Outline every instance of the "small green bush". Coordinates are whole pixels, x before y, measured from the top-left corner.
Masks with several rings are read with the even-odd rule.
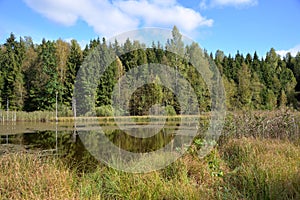
[[[96,109],[96,116],[99,117],[108,117],[113,116],[113,110],[111,106],[109,105],[106,105],[98,107]]]
[[[176,112],[173,106],[169,105],[165,107],[165,112],[167,116],[175,116],[176,114]]]

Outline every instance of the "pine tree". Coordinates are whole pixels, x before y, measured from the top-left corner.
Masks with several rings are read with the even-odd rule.
[[[123,50],[119,44],[117,40],[116,38],[112,46],[114,52],[117,56],[121,56],[123,54]]]
[[[170,51],[180,56],[183,56],[184,54],[184,44],[182,40],[182,36],[179,31],[177,27],[175,25],[172,30],[172,37],[171,39],[167,41],[166,48],[167,51]]]
[[[17,42],[15,36],[11,33],[10,37],[6,41],[4,45],[4,50],[2,56],[2,61],[1,65],[3,66],[2,75],[3,73],[3,79],[4,84],[3,85],[2,100],[4,104],[7,101],[9,101],[10,108],[20,110],[23,108],[24,104],[25,91],[24,84],[24,79],[22,71],[22,63],[24,59],[25,49],[24,43],[21,38],[19,43]]]
[[[237,87],[235,83],[232,79],[228,80],[228,78],[224,76],[221,78],[223,79],[223,83],[226,94],[226,107],[228,110],[232,110],[237,109],[239,105],[238,106],[237,99],[238,95],[237,94]]]
[[[2,54],[2,45],[0,45],[0,111],[2,108],[2,94],[4,91],[3,92],[4,82],[4,70],[2,62],[3,59]]]
[[[175,68],[175,77],[171,79],[174,80],[174,88],[175,86],[173,100],[175,103],[175,95],[180,93],[179,92],[180,88],[181,87],[179,81],[179,74],[182,69],[184,69],[183,60],[185,52],[184,44],[182,40],[182,36],[176,26],[174,26],[172,30],[172,38],[167,40],[166,47],[165,46],[166,52],[166,56],[169,62],[169,66],[171,66]],[[177,113],[179,112],[180,108],[176,104],[174,107]]]
[[[159,42],[152,42],[152,48],[146,48],[145,44],[127,39],[123,45],[119,44],[117,40],[112,44],[107,44],[105,39],[96,38],[90,41],[83,52],[76,40],[72,40],[70,44],[59,39],[54,42],[43,40],[41,44],[35,45],[30,37],[25,37],[17,40],[13,34],[9,36],[4,44],[0,44],[0,109],[3,109],[8,101],[11,109],[31,111],[38,110],[49,110],[54,109],[56,92],[58,92],[60,102],[70,107],[72,101],[72,97],[76,96],[79,114],[84,114],[95,111],[95,106],[110,105],[112,92],[116,86],[120,92],[119,98],[123,97],[128,99],[132,98],[130,112],[137,114],[147,114],[153,103],[174,107],[177,113],[184,112],[191,108],[192,101],[190,95],[193,91],[196,95],[201,111],[208,111],[213,104],[211,97],[217,90],[209,91],[219,80],[215,80],[213,58],[218,69],[221,73],[227,95],[226,102],[227,108],[232,110],[236,108],[271,109],[288,105],[299,106],[296,97],[300,91],[300,52],[294,57],[289,53],[282,59],[272,47],[264,58],[259,58],[256,51],[252,57],[248,52],[245,57],[237,51],[236,57],[227,56],[219,49],[214,56],[203,50],[195,43],[185,46],[182,36],[176,26],[174,26],[171,38],[167,41],[164,48]],[[132,96],[121,83],[116,84],[119,78],[129,71],[135,71],[135,77],[127,77],[130,83],[139,78],[151,83],[138,89]],[[175,68],[176,74],[172,76],[166,72],[165,80],[156,80],[160,78],[153,76],[152,67],[137,68],[148,63],[159,63]],[[175,85],[175,91],[171,90],[158,84],[154,84],[155,80]],[[180,91],[183,95],[180,106],[177,95]],[[192,87],[192,91],[183,80],[187,80]],[[77,95],[73,91],[77,83]],[[158,98],[148,97],[152,95]]]
[[[281,92],[279,102],[279,107],[281,108],[285,108],[287,103],[287,97],[284,90],[281,90]]]
[[[265,108],[269,110],[275,109],[277,106],[277,99],[273,91],[269,89],[265,89],[263,92],[263,93]]]
[[[290,62],[293,66],[293,70],[292,68],[295,78],[296,76],[297,83],[298,83],[296,87],[296,90],[299,91],[300,91],[300,52],[298,52],[295,57],[296,58],[291,58],[291,62]]]
[[[55,43],[44,39],[38,49],[38,54],[37,63],[33,66],[33,70],[32,70],[35,74],[31,81],[31,87],[29,91],[29,97],[31,101],[30,104],[30,110],[52,110],[55,108],[56,96],[56,92],[61,91],[62,86],[59,81],[57,69],[57,63]]]
[[[251,85],[250,87],[252,95],[251,100],[252,104],[252,108],[255,109],[261,109],[263,103],[262,92],[265,87],[260,81],[259,77],[256,71],[252,73],[251,81]]]
[[[83,54],[79,45],[76,40],[71,40],[70,52],[67,59],[66,68],[66,74],[64,90],[63,96],[63,100],[66,105],[69,106],[71,105],[73,96],[74,85],[77,73],[82,63],[83,59]]]
[[[251,73],[246,63],[243,62],[241,68],[238,72],[238,89],[239,101],[241,105],[241,108],[249,108],[249,107],[251,103],[252,92],[251,91]]]
[[[35,46],[33,43],[32,39],[29,37],[25,37],[25,49],[26,47],[25,57],[22,68],[23,68],[24,77],[25,83],[25,87],[27,95],[26,94],[25,101],[24,110],[27,111],[33,111],[32,104],[32,100],[30,95],[30,91],[34,86],[35,81],[37,76],[39,76],[40,70],[37,66],[38,66],[38,54]]]
[[[157,48],[154,42],[153,41],[152,46],[151,48],[147,48],[145,52],[146,52],[147,59],[149,63],[157,63],[157,61],[158,63],[156,54]]]
[[[276,73],[278,65],[278,56],[275,51],[275,49],[271,48],[272,49],[268,52],[267,53],[266,58],[264,62],[263,69],[263,76],[265,81],[265,85],[273,91],[277,89],[275,84],[276,84],[278,78],[276,77],[277,75]]]
[[[199,105],[200,107],[200,111],[206,111],[209,109],[211,102],[211,96],[209,91],[209,87],[211,87],[211,80],[213,77],[212,71],[210,69],[210,64],[205,56],[205,54],[202,50],[197,43],[192,43],[187,50],[188,62],[192,64],[187,67],[188,71],[188,72],[185,77],[185,78],[189,80],[197,96]]]
[[[224,57],[224,52],[220,50],[217,50],[215,54],[215,63],[221,75],[223,74],[223,62],[225,55]]]
[[[65,89],[65,84],[67,73],[67,62],[69,55],[70,51],[70,47],[69,43],[66,42],[61,39],[58,39],[55,43],[56,50],[57,68],[56,70],[58,74],[59,85],[63,86],[59,88],[58,95],[60,103],[64,102],[63,101],[63,97]]]
[[[101,44],[98,40],[96,42],[92,41],[92,47],[93,47],[88,54],[85,59],[77,75],[77,78],[75,84],[75,88],[74,92],[77,104],[77,113],[80,115],[89,115],[94,114],[95,110],[96,103],[99,105],[109,105],[110,101],[109,99],[111,94],[114,83],[114,75],[112,67],[111,67],[115,57],[111,49],[109,49],[104,38],[103,39]],[[100,43],[95,48],[93,45]]]
[[[97,104],[98,106],[107,105],[111,105],[111,96],[115,85],[117,80],[116,79],[118,67],[122,68],[124,68],[116,65],[121,63],[117,62],[119,63],[116,62],[121,60],[114,60],[116,57],[111,49],[109,49],[104,38],[102,44],[98,47],[100,47],[100,60],[99,60],[101,68],[106,68],[103,74],[101,75],[98,87],[97,94]]]
[[[115,62],[116,66],[116,79],[118,82],[119,98],[121,98],[121,92],[120,94],[121,88],[120,82],[119,80],[123,75],[125,72],[124,68],[121,61],[117,55],[116,58]]]

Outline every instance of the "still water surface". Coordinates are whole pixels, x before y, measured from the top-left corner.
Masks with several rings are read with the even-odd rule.
[[[108,123],[98,124],[100,123],[88,123],[74,125],[74,123],[40,123],[18,122],[0,123],[0,155],[6,152],[25,151],[39,151],[47,153],[49,155],[57,155],[64,158],[69,158],[77,163],[83,163],[96,162],[94,157],[90,154],[90,145],[87,151],[86,144],[91,144],[92,148],[101,149],[101,152],[106,154],[110,151],[104,142],[103,137],[107,138],[116,146],[121,149],[129,152],[140,153],[150,152],[158,150],[167,146],[167,144],[171,143],[168,148],[172,151],[182,147],[190,137],[183,134],[179,137],[175,137],[176,132],[179,128],[179,123],[175,122],[162,124],[155,124],[151,126],[141,126],[134,124],[128,124],[122,127],[122,131],[117,125]],[[191,128],[190,125],[182,128],[183,132],[180,133],[188,133]],[[132,134],[127,134],[129,130]]]

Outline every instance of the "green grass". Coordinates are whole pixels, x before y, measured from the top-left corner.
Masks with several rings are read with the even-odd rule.
[[[269,113],[256,112],[240,113],[232,113],[228,115],[225,123],[224,132],[217,145],[208,155],[201,159],[195,154],[201,145],[201,139],[196,140],[186,154],[175,162],[163,169],[144,174],[133,174],[118,171],[101,164],[92,170],[82,170],[84,163],[70,166],[70,162],[55,156],[49,157],[36,153],[21,152],[17,153],[6,153],[0,157],[0,199],[300,199],[300,149],[298,113],[277,111]]]
[[[195,118],[199,117],[201,119],[207,119],[209,116],[209,114],[204,114],[200,116],[194,115],[180,115],[158,116],[121,116],[117,117],[111,116],[77,116],[75,121],[81,122],[94,121],[101,122],[114,123],[116,117],[120,123],[126,123],[130,122],[129,119],[133,122],[138,123],[143,123],[153,121],[151,122],[166,120],[169,122],[175,121],[180,121],[181,118]],[[55,115],[56,115],[55,111],[36,111],[32,112],[18,111],[8,111],[0,110],[0,122],[24,121],[25,122],[55,122],[56,118]],[[58,122],[74,122],[74,117],[72,111],[58,111]]]
[[[231,191],[233,195],[239,198],[252,199],[300,199],[300,148],[289,142],[276,139],[264,139],[243,138],[239,139],[233,139],[226,144],[221,151],[222,153],[222,157],[226,162],[230,170],[224,177],[225,187],[227,191]],[[228,196],[232,196],[232,194],[228,194]]]
[[[9,154],[5,155],[0,158],[0,199],[71,199],[76,197],[73,186],[74,179],[72,172],[67,169],[59,160],[53,159],[41,159],[38,154],[31,154],[17,153],[15,154]]]
[[[196,181],[201,181],[205,182],[206,177],[210,178],[205,161],[195,162],[193,166],[199,169],[194,169],[193,177],[189,177],[189,169],[188,165],[192,158],[185,157],[172,164],[165,169],[145,174],[134,174],[122,172],[104,166],[100,166],[92,172],[89,173],[76,171],[76,169],[70,169],[59,159],[51,157],[41,157],[37,154],[16,153],[18,154],[9,154],[5,155],[0,158],[0,199],[200,199],[203,197],[209,197],[213,191],[209,188],[200,186]]]
[[[22,121],[33,122],[44,122],[55,121],[55,112],[51,111],[36,111],[32,112],[16,111],[6,111],[0,110],[0,122]]]
[[[0,157],[0,199],[300,199],[300,147],[290,142],[276,139],[259,139],[242,137],[238,139],[231,139],[225,144],[216,148],[208,155],[202,159],[191,153],[185,155],[172,164],[161,170],[143,174],[133,174],[118,171],[102,165],[89,172],[78,170],[74,166],[70,168],[64,161],[56,157],[43,157],[37,153],[18,153],[6,154]]]

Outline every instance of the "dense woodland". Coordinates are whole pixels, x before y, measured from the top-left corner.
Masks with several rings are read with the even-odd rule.
[[[175,44],[186,54],[203,54],[209,58],[213,59],[221,74],[226,93],[226,105],[228,110],[246,109],[269,110],[288,106],[298,108],[297,94],[300,89],[300,52],[294,57],[289,54],[282,58],[276,54],[275,49],[271,48],[262,59],[256,53],[244,55],[238,52],[234,55],[226,55],[220,50],[213,54],[201,49],[197,44],[184,45],[181,40],[181,35],[175,26],[173,32],[173,38],[163,44],[154,41],[151,48],[146,48],[145,44],[127,39],[123,45],[118,42],[108,43],[103,39],[94,39],[82,50],[77,41],[66,42],[60,39],[53,41],[43,39],[41,44],[34,44],[30,37],[16,38],[13,33],[9,36],[4,44],[0,44],[0,109],[19,110],[27,111],[46,110],[55,110],[56,92],[60,110],[71,110],[74,85],[77,72],[85,59],[93,49],[98,48],[102,56],[100,62],[109,63],[111,57],[115,59],[110,66],[98,80],[96,90],[92,100],[96,103],[92,109],[96,110],[111,105],[111,95],[118,78],[134,67],[147,63],[161,63],[171,66],[177,66],[180,73],[187,78],[194,87],[199,102],[201,111],[208,111],[210,107],[210,96],[202,79],[185,59],[175,59],[173,54],[167,51]],[[158,103],[173,107],[175,112],[180,112],[176,98],[169,89],[157,84],[150,84],[139,89],[131,97],[130,113],[136,115],[146,114],[149,107],[154,103]],[[188,106],[188,99],[185,105]]]

